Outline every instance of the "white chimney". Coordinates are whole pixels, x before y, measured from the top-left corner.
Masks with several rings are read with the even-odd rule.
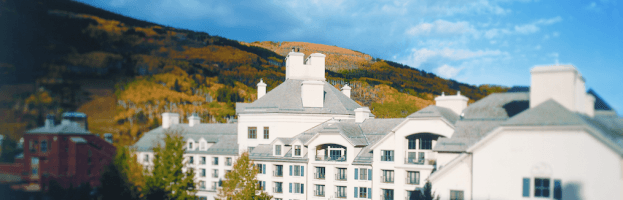
[[[324,82],[322,81],[304,81],[302,82],[301,91],[301,96],[303,107],[323,107],[324,101]]]
[[[350,98],[351,94],[351,87],[349,87],[346,83],[342,88],[342,93],[348,97]]]
[[[162,128],[164,128],[166,129],[172,126],[172,125],[179,124],[179,114],[177,113],[162,113]]]
[[[553,66],[537,66],[531,69],[530,107],[535,107],[544,102],[550,99],[553,99],[566,108],[571,111],[583,113],[587,114],[587,100],[585,86],[585,80],[573,65],[555,65]]]
[[[304,62],[303,60],[304,54],[297,52],[290,52],[286,58],[286,79],[309,80],[314,80],[325,81],[325,55],[320,53],[314,53],[309,56]]]
[[[459,116],[462,112],[467,106],[468,98],[460,94],[460,90],[459,92],[458,90],[457,95],[447,96],[442,91],[442,95],[435,98],[436,104],[436,106],[447,108],[451,110],[457,114]]]
[[[195,113],[192,114],[192,115],[188,117],[189,122],[189,126],[192,127],[195,125],[200,124],[201,124],[201,118]]]
[[[264,83],[262,79],[260,79],[260,81],[257,85],[257,93],[258,91],[257,96],[258,94],[257,99],[259,99],[266,94],[266,88],[267,84]]]
[[[370,117],[371,112],[369,108],[367,107],[361,107],[354,110],[355,114],[355,122],[357,123],[361,123]]]
[[[586,103],[585,107],[586,115],[592,117],[596,116],[595,115],[595,111],[594,107],[596,99],[592,94],[586,93],[586,99],[585,103]]]
[[[48,128],[54,127],[55,123],[54,122],[54,115],[48,114],[46,117],[45,123],[45,127]]]

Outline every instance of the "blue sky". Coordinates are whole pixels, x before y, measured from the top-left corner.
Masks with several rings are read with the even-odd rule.
[[[262,41],[299,41],[333,45],[363,52],[374,57],[398,62],[434,73],[440,76],[471,84],[525,85],[530,83],[530,68],[536,65],[569,64],[576,66],[586,79],[587,89],[592,88],[620,113],[623,109],[623,2],[612,0],[580,1],[512,0],[420,0],[415,1],[353,0],[338,0],[282,1],[278,0],[256,1],[188,0],[78,0],[88,4],[128,16],[173,27],[205,32],[245,42]]]

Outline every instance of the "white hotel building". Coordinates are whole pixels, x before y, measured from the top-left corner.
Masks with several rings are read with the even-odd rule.
[[[492,94],[468,106],[468,99],[460,94],[436,97],[436,104],[422,109],[405,118],[387,119],[375,119],[368,108],[362,107],[350,98],[350,89],[347,85],[340,91],[325,81],[325,55],[317,53],[312,54],[304,61],[304,53],[290,52],[286,59],[286,81],[266,94],[266,83],[258,83],[258,99],[252,103],[240,103],[236,104],[237,124],[201,124],[198,117],[190,117],[189,124],[179,124],[179,115],[175,113],[164,113],[162,126],[147,133],[135,144],[141,162],[148,166],[153,157],[152,144],[160,139],[165,129],[174,128],[181,129],[187,141],[187,155],[191,167],[195,168],[199,188],[198,197],[205,199],[214,199],[219,183],[240,153],[250,150],[250,157],[260,168],[258,179],[266,192],[279,200],[302,199],[353,199],[404,200],[430,180],[433,190],[442,200],[457,199],[623,199],[623,120],[600,98],[592,91],[586,92],[583,76],[572,66],[548,66],[536,67],[531,70],[531,87]]]

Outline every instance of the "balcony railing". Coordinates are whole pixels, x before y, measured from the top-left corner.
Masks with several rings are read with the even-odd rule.
[[[345,174],[335,174],[335,180],[344,181],[348,180],[347,179],[347,175]]]
[[[273,187],[273,192],[276,193],[283,193],[283,191],[281,187]]]
[[[283,177],[283,171],[273,171],[273,176],[278,177]]]
[[[382,197],[379,199],[384,200],[394,200],[394,196],[392,195],[379,195]]]
[[[381,178],[381,182],[384,183],[394,183],[394,178],[392,177],[388,177],[381,175],[380,178]]]
[[[415,158],[405,158],[405,164],[425,165],[434,165],[436,164],[436,160],[434,159]]]
[[[325,179],[325,174],[323,173],[314,173],[315,180],[316,179]]]
[[[386,161],[390,162],[394,161],[394,157],[392,156],[381,156],[381,161]]]
[[[406,179],[405,177],[405,182],[406,184],[417,185],[419,184],[419,181],[416,179],[410,179],[407,177]]]
[[[343,199],[347,198],[346,195],[347,194],[342,194],[341,196],[337,194],[339,193],[337,192],[335,192],[335,198]]]
[[[341,162],[346,162],[346,157],[344,156],[339,157],[325,156],[316,156],[315,159],[315,161],[324,161]]]
[[[314,195],[318,197],[324,197],[325,195],[324,191],[320,191],[314,190]]]

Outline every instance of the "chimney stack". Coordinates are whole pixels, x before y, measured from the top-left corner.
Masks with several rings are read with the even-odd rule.
[[[324,103],[324,82],[320,81],[304,81],[302,82],[301,91],[301,96],[303,107],[323,107]]]
[[[106,141],[111,144],[113,144],[113,137],[111,133],[105,133],[104,136],[105,141]]]
[[[349,99],[351,95],[351,87],[349,87],[346,83],[342,88],[342,93],[348,97]]]
[[[589,110],[586,109],[590,106],[588,104],[595,105],[589,102],[594,100],[587,96],[585,85],[585,80],[576,68],[571,65],[555,65],[553,66],[538,66],[531,69],[530,108],[534,107],[550,99],[553,99],[566,108],[571,111],[591,115]]]
[[[357,123],[361,123],[365,121],[366,119],[370,118],[371,111],[370,110],[368,107],[361,107],[354,110],[355,112],[355,122]]]
[[[192,127],[198,124],[201,124],[201,120],[196,113],[193,113],[192,115],[188,117],[189,122],[189,126]]]
[[[177,113],[162,113],[162,128],[167,129],[173,125],[178,124],[179,124],[179,114]]]
[[[459,92],[458,90],[457,95],[450,96],[446,96],[442,91],[442,95],[435,98],[436,104],[436,106],[447,108],[451,110],[457,114],[457,115],[461,115],[462,111],[467,107],[468,98],[460,94],[460,90]]]
[[[48,128],[54,127],[55,123],[54,122],[54,115],[50,114],[48,114],[47,116],[46,114],[45,127]]]
[[[266,94],[266,88],[267,84],[264,83],[262,79],[260,79],[260,81],[257,85],[257,91],[258,91],[257,95],[257,99],[259,99]]]

